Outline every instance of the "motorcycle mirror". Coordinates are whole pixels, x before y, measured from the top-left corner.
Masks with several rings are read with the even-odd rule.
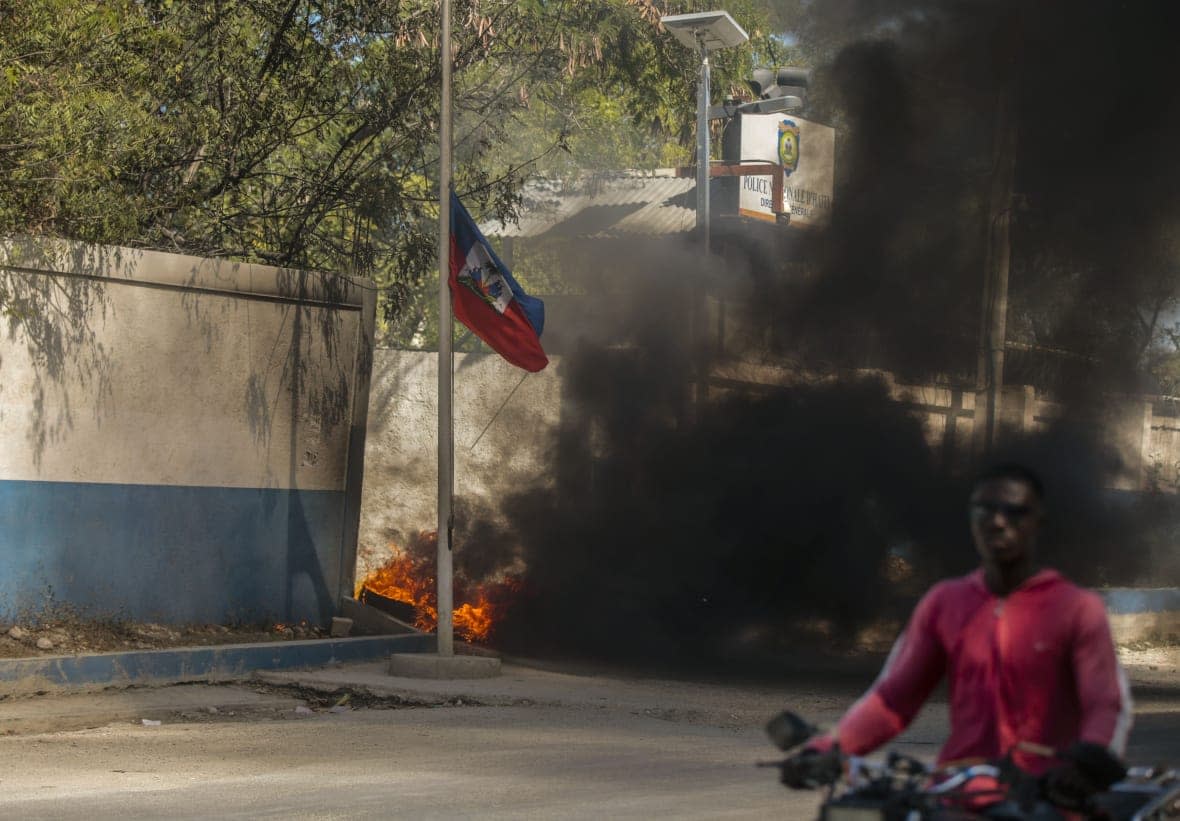
[[[818,728],[810,724],[796,714],[790,711],[784,711],[770,720],[765,727],[768,736],[778,749],[786,751],[803,743],[818,733]]]

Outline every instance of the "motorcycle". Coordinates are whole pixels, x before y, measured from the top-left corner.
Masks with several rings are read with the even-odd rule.
[[[779,768],[781,782],[794,789],[826,789],[817,821],[1068,821],[1075,818],[1090,821],[1174,821],[1180,818],[1180,770],[1136,766],[1128,769],[1107,760],[1078,758],[1077,765],[1090,778],[1079,781],[1031,774],[1014,765],[1010,756],[996,761],[933,768],[910,756],[889,752],[882,762],[844,754],[836,747],[824,753],[800,748],[819,731],[794,713],[784,712],[770,721],[765,729],[772,742],[788,757],[758,765]],[[1028,745],[1024,748],[1065,762],[1080,754]]]

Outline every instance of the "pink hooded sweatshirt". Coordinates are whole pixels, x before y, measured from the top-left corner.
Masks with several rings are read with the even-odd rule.
[[[1101,597],[1072,584],[1055,571],[1041,570],[1004,598],[989,592],[981,571],[937,584],[919,603],[873,687],[846,714],[832,733],[844,752],[861,756],[901,733],[945,674],[948,680],[951,732],[939,755],[940,764],[970,758],[997,759],[1012,750],[1015,763],[1030,772],[1042,773],[1056,762],[1017,746],[1020,741],[1060,750],[1077,741],[1096,742],[1122,756],[1132,719],[1132,705],[1126,678],[1119,665]]]

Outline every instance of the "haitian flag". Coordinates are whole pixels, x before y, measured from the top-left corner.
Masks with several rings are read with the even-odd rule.
[[[531,372],[541,371],[549,363],[539,339],[544,323],[544,305],[541,300],[526,294],[497,256],[456,195],[451,193],[451,223],[450,286],[454,314],[461,322],[510,363]]]

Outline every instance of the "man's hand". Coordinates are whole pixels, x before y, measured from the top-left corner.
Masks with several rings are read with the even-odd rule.
[[[1042,780],[1044,795],[1050,802],[1067,809],[1078,809],[1084,807],[1090,797],[1096,793],[1106,790],[1112,785],[1126,776],[1126,767],[1112,752],[1102,745],[1086,742],[1078,742],[1061,754],[1062,765],[1046,773]]]
[[[837,747],[824,751],[808,748],[786,759],[781,766],[781,783],[792,789],[812,789],[832,784],[843,774],[843,761]]]

